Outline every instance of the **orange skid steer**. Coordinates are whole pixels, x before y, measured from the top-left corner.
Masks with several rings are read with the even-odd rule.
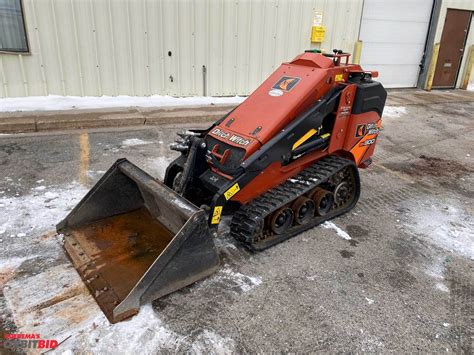
[[[118,322],[138,312],[141,305],[171,293],[208,276],[219,267],[219,257],[213,240],[217,235],[217,229],[222,215],[231,215],[230,234],[245,246],[255,251],[263,250],[348,211],[354,207],[360,195],[359,169],[369,167],[381,125],[381,118],[387,93],[380,83],[373,80],[377,73],[365,71],[358,65],[349,63],[349,54],[336,49],[331,55],[308,51],[283,64],[241,104],[207,129],[184,131],[170,148],[181,153],[168,167],[162,183],[125,159],[118,160],[62,222],[57,225],[57,231],[64,234],[64,246],[74,266],[110,322]]]

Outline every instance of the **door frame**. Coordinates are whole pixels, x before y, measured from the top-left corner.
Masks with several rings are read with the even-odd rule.
[[[425,44],[424,52],[420,64],[420,71],[418,76],[417,87],[419,89],[424,89],[425,85],[429,72],[429,66],[431,62],[433,54],[433,50],[435,43],[436,29],[439,21],[442,4],[443,0],[434,0],[431,15],[427,36]]]
[[[467,32],[465,33],[463,47],[462,55],[460,57],[456,74],[453,85],[451,86],[432,86],[432,89],[455,89],[459,76],[460,73],[462,68],[461,67],[466,50],[466,47],[467,39],[471,29],[471,24],[473,16],[474,11],[470,10],[454,8],[449,8],[449,6],[446,10],[446,17],[449,10],[465,11],[470,13],[470,17],[468,23]],[[441,36],[442,36],[444,29],[444,24],[441,32]],[[436,69],[433,75],[433,79],[436,72]],[[441,38],[440,40],[440,45],[441,43]]]

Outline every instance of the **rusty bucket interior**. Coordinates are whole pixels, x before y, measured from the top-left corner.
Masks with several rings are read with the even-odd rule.
[[[208,226],[206,213],[125,159],[116,162],[62,222],[57,225],[57,232],[64,234],[64,248],[76,269],[110,322],[114,323],[138,313],[140,305],[168,294],[210,275],[217,269],[219,262],[218,255]]]

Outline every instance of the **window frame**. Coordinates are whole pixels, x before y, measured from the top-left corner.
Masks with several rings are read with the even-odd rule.
[[[0,54],[22,55],[31,55],[30,46],[28,32],[28,27],[26,21],[23,0],[18,0],[20,3],[21,17],[22,15],[24,34],[25,32],[26,47],[26,51],[5,50],[1,49],[0,50]]]

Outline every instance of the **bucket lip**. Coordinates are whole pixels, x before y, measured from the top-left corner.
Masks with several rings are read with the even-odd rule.
[[[189,224],[202,223],[205,225],[208,236],[211,240],[213,245],[213,250],[217,253],[214,242],[207,225],[207,216],[204,210],[198,208],[175,235],[168,244],[156,258],[146,271],[127,295],[112,311],[114,319],[134,308],[139,308],[141,303],[141,298],[148,288],[140,285],[147,275],[148,275],[158,262],[163,262],[162,256],[168,255],[168,259],[160,270],[153,276],[153,280],[157,278],[165,267],[176,253],[185,241],[193,235],[189,234],[184,238],[187,235],[183,231]],[[144,288],[143,293],[138,289],[142,287]],[[131,303],[135,306],[125,306]],[[120,308],[125,308],[121,312]],[[152,284],[152,280],[148,286]]]

